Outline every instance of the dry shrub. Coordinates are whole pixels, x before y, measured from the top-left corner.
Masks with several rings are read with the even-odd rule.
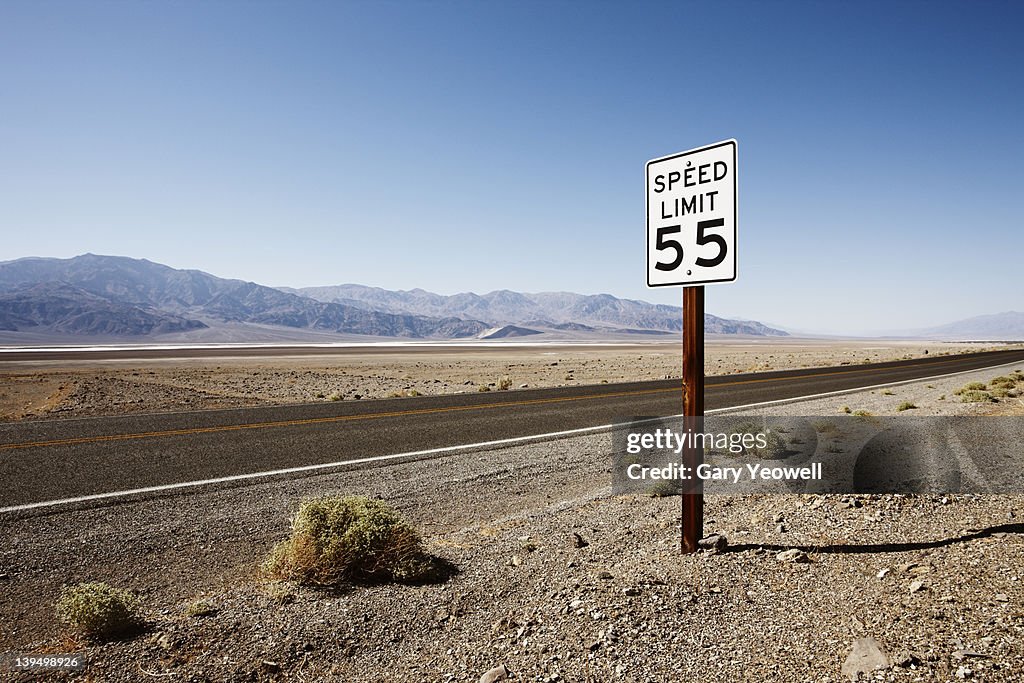
[[[85,636],[97,640],[110,640],[130,634],[142,626],[143,620],[138,612],[140,601],[129,592],[114,588],[104,583],[96,582],[65,586],[61,591],[56,607],[58,619]]]
[[[989,392],[973,389],[972,389],[955,392],[961,397],[961,401],[965,403],[978,402],[994,402],[995,400]]]
[[[303,501],[293,522],[291,537],[275,547],[265,565],[268,572],[277,578],[313,584],[333,585],[345,582],[412,582],[425,578],[431,569],[430,559],[424,552],[419,534],[386,503],[357,496],[325,497]]]
[[[671,479],[667,480],[663,479],[653,483],[648,487],[647,492],[651,497],[658,498],[676,496],[681,495],[683,488],[681,481],[676,479]]]
[[[960,396],[968,392],[977,391],[983,391],[986,389],[986,385],[981,382],[971,382],[954,391],[954,394]]]

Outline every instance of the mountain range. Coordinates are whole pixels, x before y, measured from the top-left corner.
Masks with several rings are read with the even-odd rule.
[[[548,339],[633,339],[678,334],[681,329],[681,308],[600,294],[585,295],[567,292],[521,293],[504,289],[482,294],[468,292],[447,296],[419,289],[397,291],[355,284],[300,288],[272,287],[236,279],[221,278],[201,271],[177,269],[143,259],[87,254],[67,259],[29,257],[0,263],[0,343],[27,344],[70,341],[83,337],[95,340],[140,339],[174,342],[258,342],[337,341],[350,338],[467,339],[501,339],[521,337]],[[965,319],[936,327],[902,333],[902,337],[957,340],[1024,340],[1024,313],[1011,311]],[[789,335],[786,331],[755,321],[727,319],[706,314],[706,333],[768,337]]]
[[[68,259],[30,257],[0,263],[0,329],[6,342],[32,337],[157,338],[201,341],[283,340],[331,339],[341,335],[417,339],[504,338],[535,335],[596,337],[612,335],[655,335],[679,332],[681,320],[680,308],[612,297],[608,294],[586,295],[566,293],[526,294],[505,290],[480,295],[472,293],[444,296],[420,290],[394,291],[356,285],[299,289],[275,288],[235,279],[220,278],[197,270],[183,270],[142,259],[87,254]],[[708,333],[763,335],[787,334],[756,322],[727,320],[709,315],[705,319]]]
[[[917,336],[940,339],[990,341],[1005,340],[1024,340],[1024,312],[1008,311],[1002,313],[976,316],[940,326],[918,331]]]
[[[487,294],[463,293],[446,296],[419,289],[396,291],[353,284],[283,290],[326,302],[341,303],[370,310],[429,316],[449,316],[487,321],[496,326],[520,325],[526,328],[593,330],[601,328],[624,333],[650,331],[678,332],[683,328],[680,307],[617,298],[608,294],[583,295],[565,292],[521,293],[508,290],[497,290]],[[763,336],[784,336],[788,334],[754,321],[727,320],[708,314],[705,318],[705,332],[716,334],[745,334]]]
[[[0,330],[122,337],[164,334],[209,328],[234,323],[374,336],[421,338],[448,338],[473,337],[489,327],[481,321],[394,314],[334,303],[325,303],[251,282],[220,278],[195,270],[179,270],[145,260],[87,254],[69,259],[27,258],[0,263]]]

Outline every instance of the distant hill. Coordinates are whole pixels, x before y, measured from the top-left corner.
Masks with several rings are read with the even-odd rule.
[[[376,336],[420,338],[448,338],[471,337],[491,327],[483,322],[449,317],[442,318],[372,311],[337,303],[325,303],[250,282],[221,278],[196,270],[179,270],[145,260],[88,254],[69,259],[29,258],[0,263],[0,319],[8,329],[37,331],[41,328],[58,333],[86,335],[137,336],[205,327],[223,323],[243,323]]]
[[[469,292],[446,296],[419,289],[398,291],[353,284],[283,290],[327,302],[336,302],[399,314],[464,317],[484,321],[494,326],[519,325],[532,328],[547,327],[554,329],[597,329],[627,331],[657,330],[675,332],[681,330],[682,320],[680,307],[617,298],[609,294],[586,295],[564,292],[549,292],[530,294],[500,290],[481,295]],[[752,321],[727,320],[708,314],[705,318],[706,333],[769,336],[788,336],[786,332]]]
[[[999,341],[1018,340],[1024,340],[1024,313],[1012,311],[1002,313],[977,316],[957,321],[944,325],[920,331],[918,335],[926,337],[956,340]]]
[[[482,339],[497,339],[529,336],[542,334],[542,331],[513,325],[506,325],[501,327],[488,330],[477,336]]]

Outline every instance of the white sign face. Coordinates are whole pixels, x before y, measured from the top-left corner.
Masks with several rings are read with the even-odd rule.
[[[735,140],[728,140],[708,146],[649,161],[646,166],[648,287],[689,286],[720,282],[730,282],[736,280],[737,190],[737,144]]]

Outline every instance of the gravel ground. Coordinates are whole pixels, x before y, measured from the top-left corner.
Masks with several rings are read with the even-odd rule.
[[[82,650],[90,662],[78,680],[133,681],[160,675],[172,680],[478,681],[483,673],[502,664],[521,681],[661,681],[681,675],[701,680],[788,681],[849,681],[841,669],[856,639],[874,637],[892,661],[870,680],[945,680],[1020,681],[1024,671],[1023,496],[719,496],[706,500],[706,528],[730,538],[726,552],[678,555],[678,499],[610,495],[610,434],[599,434],[395,465],[39,516],[0,519],[5,544],[0,554],[0,650],[37,653]],[[258,569],[269,548],[288,533],[288,517],[302,497],[325,493],[360,493],[388,500],[422,530],[431,553],[452,563],[455,575],[435,585],[354,587],[332,592],[269,581]],[[59,629],[52,606],[62,584],[101,579],[143,596],[148,630],[129,640],[105,645],[89,644]],[[888,415],[899,400],[915,400],[922,410],[991,411],[1006,405],[953,403],[951,391],[969,381],[984,381],[1001,372],[988,371],[899,387],[772,407],[773,414],[830,415],[848,406]],[[187,607],[200,599],[214,606],[213,615],[188,616]],[[776,557],[794,547],[802,550],[792,562]]]
[[[796,415],[795,410],[807,411],[800,414],[820,416],[845,413],[847,407],[852,411],[864,410],[876,415],[894,415],[900,412],[909,416],[1020,414],[1019,410],[1024,406],[1024,395],[1004,398],[997,403],[964,403],[955,392],[966,384],[974,382],[986,383],[994,377],[1011,374],[1015,369],[1024,372],[1024,363],[1019,362],[996,369],[984,370],[924,381],[910,383],[796,403],[783,404],[759,409],[757,414]],[[899,406],[906,402],[912,403],[915,407],[905,411],[898,411]]]

